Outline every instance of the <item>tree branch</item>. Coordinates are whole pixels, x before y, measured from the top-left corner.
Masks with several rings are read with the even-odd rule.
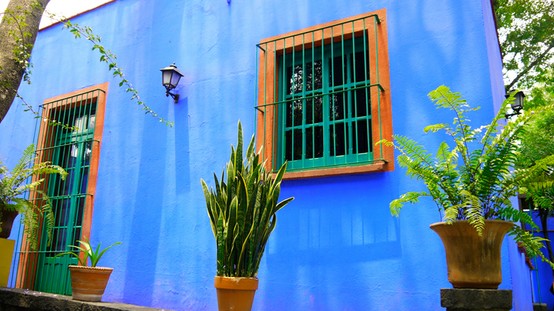
[[[554,47],[554,42],[552,42],[545,51],[538,56],[535,60],[528,65],[521,71],[517,74],[515,78],[506,86],[506,90],[512,90],[512,89],[516,83],[532,69],[545,59],[546,57],[549,53]]]

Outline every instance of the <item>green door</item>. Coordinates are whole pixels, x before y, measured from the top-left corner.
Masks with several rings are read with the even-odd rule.
[[[68,174],[64,182],[57,176],[48,180],[48,193],[50,197],[55,217],[55,222],[50,243],[47,243],[46,234],[43,234],[38,260],[35,290],[60,294],[70,295],[71,293],[68,265],[77,264],[77,260],[67,255],[59,256],[57,255],[71,249],[67,245],[77,245],[77,240],[82,239],[81,234],[84,208],[87,197],[87,187],[94,134],[96,102],[86,105],[82,105],[69,109],[54,109],[50,118],[61,121],[65,126],[56,126],[52,133],[51,141],[43,151],[51,154],[53,163],[64,167]]]

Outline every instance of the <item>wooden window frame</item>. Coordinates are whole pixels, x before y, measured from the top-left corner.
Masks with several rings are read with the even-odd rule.
[[[276,103],[278,90],[277,83],[278,57],[284,53],[296,50],[311,48],[311,44],[304,41],[327,44],[332,41],[341,41],[341,34],[357,34],[367,30],[367,25],[374,22],[376,15],[379,21],[374,30],[368,32],[368,38],[370,66],[369,71],[371,76],[378,77],[377,83],[381,86],[371,88],[370,95],[373,102],[379,102],[379,105],[372,105],[372,138],[371,142],[376,142],[382,139],[392,140],[392,116],[388,48],[386,9],[381,9],[376,11],[363,14],[264,39],[258,45],[263,52],[259,53],[258,96],[258,107],[263,107],[268,103]],[[394,170],[394,150],[381,145],[373,146],[374,161],[368,164],[318,168],[287,172],[283,178],[287,179],[294,179],[374,172]],[[266,168],[270,171],[277,156],[275,145],[279,140],[275,131],[279,115],[272,109],[257,109],[256,143],[259,150],[262,145],[262,156],[266,163]],[[311,33],[310,38],[305,40],[306,33]],[[377,60],[376,64],[370,60]]]

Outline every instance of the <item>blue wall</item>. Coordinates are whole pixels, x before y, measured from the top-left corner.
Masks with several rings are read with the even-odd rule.
[[[533,258],[531,262],[535,269],[532,272],[531,281],[533,285],[533,293],[535,302],[547,304],[549,310],[554,309],[554,296],[551,290],[551,286],[554,285],[554,276],[552,268],[547,263],[543,262],[538,258]],[[553,241],[554,235],[554,218],[548,217],[546,226],[548,231],[547,238],[551,241]],[[536,235],[543,237],[541,219],[536,211],[531,214],[535,220],[535,223],[540,226]],[[545,252],[546,254],[546,247]]]
[[[90,26],[103,38],[104,45],[118,55],[119,63],[143,98],[156,111],[176,123],[171,129],[143,113],[111,76],[85,40],[76,40],[59,25],[43,30],[39,35],[33,55],[33,84],[21,86],[20,93],[35,106],[47,98],[106,81],[110,81],[91,239],[106,244],[122,240],[124,244],[106,255],[103,264],[115,267],[105,300],[184,310],[217,310],[213,278],[215,271],[215,247],[199,182],[200,178],[211,180],[212,172],[220,173],[236,138],[236,124],[240,119],[248,136],[254,132],[257,76],[255,44],[264,38],[383,8],[387,9],[393,124],[394,133],[417,136],[424,125],[438,122],[440,115],[425,94],[443,83],[483,108],[471,118],[477,124],[487,123],[503,95],[499,54],[488,0],[355,1],[317,0],[242,1],[238,0],[145,1],[119,0],[73,19],[77,23]],[[255,301],[254,310],[440,310],[439,288],[448,287],[443,249],[439,239],[427,226],[441,219],[432,202],[426,201],[404,210],[400,218],[390,217],[388,202],[402,193],[421,186],[404,175],[404,171],[398,167],[392,172],[284,181],[282,197],[293,196],[297,199],[280,212],[277,228],[269,242],[259,273],[260,285]],[[11,164],[25,146],[34,141],[35,123],[34,118],[16,103],[0,126],[0,152]],[[174,61],[185,75],[177,91],[182,95],[178,105],[164,95],[159,70]],[[504,280],[500,288],[512,288],[515,279],[511,267],[521,260],[510,246],[514,242],[506,240],[504,247]],[[524,306],[516,310],[529,310],[529,288],[514,288],[514,299]],[[439,141],[421,137],[429,146],[437,146]]]

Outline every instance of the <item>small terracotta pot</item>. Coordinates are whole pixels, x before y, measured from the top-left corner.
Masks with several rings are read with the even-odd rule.
[[[451,224],[443,222],[433,224],[429,227],[439,235],[445,248],[449,282],[456,288],[497,289],[502,281],[501,262],[501,247],[505,234],[513,227],[513,223],[499,220],[486,220],[484,232],[480,237],[474,227],[466,221],[456,221]]]
[[[78,300],[94,302],[100,302],[101,300],[110,276],[114,268],[81,266],[69,265],[69,268],[71,275],[72,295],[73,299]]]
[[[214,280],[214,285],[217,291],[218,303],[219,311],[250,311],[252,308],[255,292],[258,287],[258,278],[240,277],[230,277],[216,276]]]

